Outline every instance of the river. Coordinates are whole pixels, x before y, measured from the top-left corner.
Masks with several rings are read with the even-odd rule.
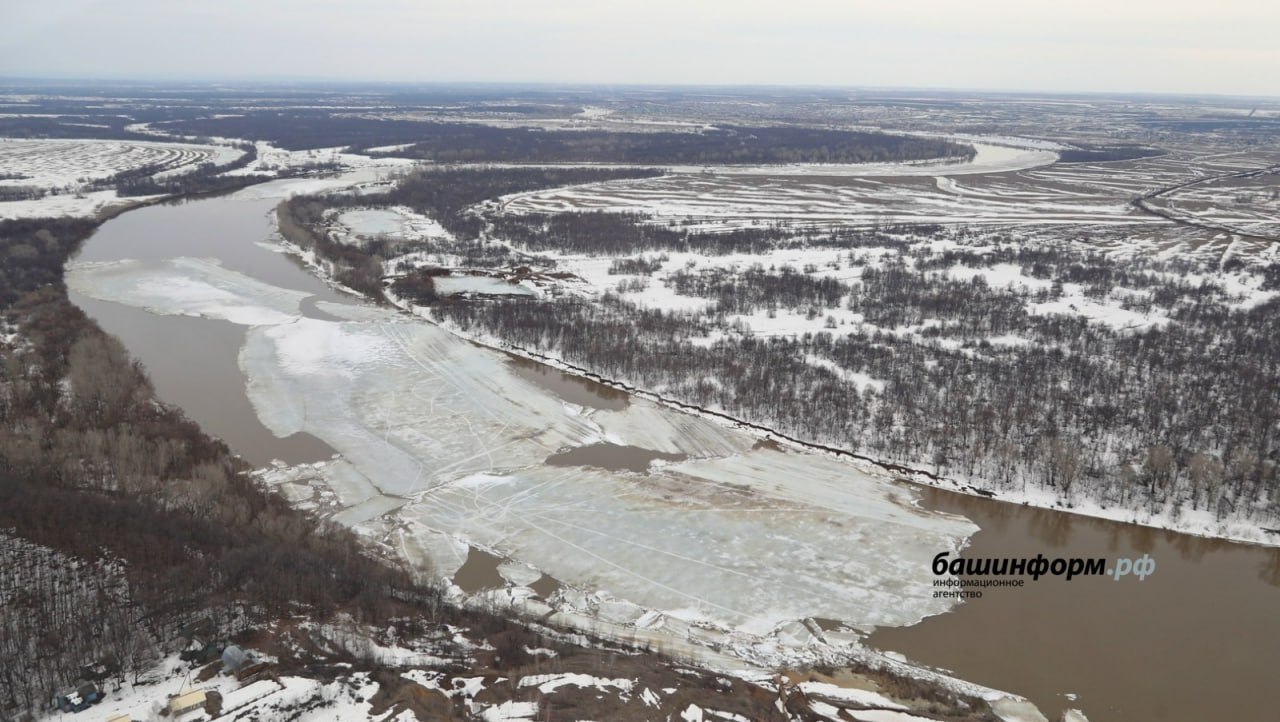
[[[981,527],[964,554],[973,556],[1122,557],[1150,554],[1159,567],[1145,582],[1132,578],[1043,579],[1020,589],[987,590],[981,598],[912,626],[880,629],[870,637],[870,644],[952,672],[959,677],[1026,696],[1051,715],[1068,706],[1082,708],[1093,722],[1274,722],[1280,715],[1270,685],[1280,667],[1280,550],[1218,541],[926,489],[923,502],[930,508],[961,514]],[[334,453],[328,443],[302,431],[279,439],[261,422],[246,394],[246,379],[238,363],[247,327],[204,317],[162,315],[72,292],[72,300],[144,362],[162,399],[175,405],[254,464],[318,462]],[[353,305],[357,302],[332,290],[295,261],[269,248],[269,215],[277,199],[261,191],[136,209],[104,224],[72,263],[107,263],[130,259],[156,264],[178,256],[216,259],[221,266],[300,294],[303,317],[329,319],[323,304]],[[601,407],[619,408],[616,390],[601,396]],[[564,383],[556,371],[538,382],[542,384]]]

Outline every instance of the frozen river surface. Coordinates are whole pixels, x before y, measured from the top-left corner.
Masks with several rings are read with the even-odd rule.
[[[317,291],[313,277],[261,243],[271,235],[262,187],[244,195],[131,212],[126,234],[116,238],[109,222],[68,270],[68,284],[108,329],[130,338],[129,347],[148,367],[165,368],[174,350],[163,333],[148,334],[148,324],[221,322],[240,330],[217,338],[237,352],[188,358],[173,374],[184,374],[189,384],[222,383],[217,394],[247,397],[252,412],[188,410],[210,431],[228,438],[247,426],[276,440],[314,438],[335,454],[272,467],[262,475],[292,499],[354,528],[423,570],[450,580],[475,546],[504,557],[503,588],[483,592],[577,624],[605,625],[616,631],[766,664],[838,658],[858,643],[853,631],[821,633],[813,619],[840,620],[850,629],[911,624],[948,610],[954,602],[932,598],[930,559],[941,550],[958,550],[977,527],[960,516],[923,510],[913,489],[841,460],[775,448],[739,430],[638,399],[559,393],[505,354],[479,347],[417,318]],[[639,469],[564,454],[580,447],[610,445],[654,458]],[[219,243],[187,242],[184,211],[206,224],[225,215],[231,234]],[[560,582],[554,593],[537,594],[532,585],[545,574]],[[163,243],[139,243],[138,233],[146,228]]]

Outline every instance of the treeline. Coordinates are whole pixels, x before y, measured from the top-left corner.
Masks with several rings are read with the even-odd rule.
[[[651,275],[660,270],[669,259],[666,253],[652,257],[642,256],[613,259],[607,272],[611,275]]]
[[[367,620],[403,612],[405,602],[428,614],[440,604],[438,591],[414,585],[407,574],[365,554],[354,534],[292,509],[282,498],[264,491],[246,475],[246,465],[175,410],[158,404],[141,367],[67,300],[61,265],[94,226],[85,220],[0,221],[0,310],[13,339],[0,347],[0,531],[82,563],[86,582],[94,579],[103,560],[119,564],[129,593],[83,603],[83,584],[37,584],[16,595],[1,613],[0,707],[41,708],[52,685],[75,680],[80,664],[107,650],[121,659],[128,674],[154,662],[148,655],[125,652],[151,649],[191,616],[239,608],[248,624],[305,611],[321,616],[341,608]]]
[[[1166,151],[1162,149],[1136,145],[1080,145],[1080,147],[1058,151],[1059,163],[1081,163],[1108,162],[1138,159],[1165,155]]]
[[[278,230],[285,239],[303,249],[314,252],[321,263],[325,264],[330,275],[341,284],[376,299],[381,297],[382,270],[383,255],[389,246],[386,240],[369,240],[360,248],[333,240],[324,229],[326,204],[316,197],[295,196],[281,202],[276,209]]]
[[[783,126],[763,127],[723,126],[692,132],[647,132],[633,133],[591,130],[552,131],[533,128],[502,128],[488,125],[439,123],[428,126],[417,144],[386,154],[440,162],[605,162],[655,164],[739,164],[892,162],[942,158],[971,159],[976,152],[972,147],[943,140],[876,133]]]
[[[285,110],[265,109],[231,117],[205,117],[180,119],[164,124],[165,131],[178,134],[267,140],[279,147],[289,150],[306,150],[337,147],[363,148],[417,142],[423,139],[437,123],[411,120],[377,119],[355,115],[338,115],[327,109],[309,111],[293,109]]]
[[[387,145],[414,144],[382,155],[449,163],[464,162],[702,164],[895,162],[940,158],[971,159],[976,151],[970,146],[939,139],[878,133],[785,126],[752,127],[727,125],[694,132],[625,132],[594,130],[548,130],[537,127],[506,127],[464,122],[431,122],[338,115],[327,112],[266,110],[230,117],[181,119],[165,124],[165,131],[190,135],[265,139],[291,151],[344,146],[356,152]]]
[[[134,122],[133,118],[121,115],[117,112],[105,113],[100,110],[52,117],[12,116],[0,115],[0,137],[31,139],[77,139],[88,138],[112,140],[157,140],[151,136],[127,130],[126,126]],[[77,107],[78,112],[86,109]]]
[[[689,251],[721,255],[732,253],[761,253],[776,247],[791,233],[768,227],[743,228],[720,232],[698,231],[656,223],[648,216],[636,213],[592,211],[572,211],[552,214],[496,214],[491,219],[493,236],[532,252],[550,251],[594,255],[626,255],[648,251]]]
[[[711,255],[759,254],[784,248],[885,248],[903,250],[910,248],[912,235],[928,235],[941,232],[940,227],[932,224],[910,226],[890,225],[874,228],[836,228],[832,229],[798,228],[773,222],[725,230],[702,230],[695,223],[662,221],[644,213],[593,210],[550,213],[486,213],[492,236],[531,252],[553,252],[619,256],[648,252],[693,252]]]

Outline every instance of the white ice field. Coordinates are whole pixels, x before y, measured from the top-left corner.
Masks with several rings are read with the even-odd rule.
[[[250,327],[239,361],[248,378],[248,394],[264,425],[280,436],[307,430],[338,450],[340,457],[317,465],[269,470],[263,476],[297,500],[314,494],[340,502],[326,511],[419,568],[449,580],[475,545],[505,557],[506,589],[483,593],[574,624],[747,662],[770,663],[838,658],[856,647],[856,634],[822,632],[811,619],[839,620],[850,626],[904,625],[947,610],[952,602],[933,598],[929,561],[938,552],[959,549],[977,528],[965,519],[919,509],[909,488],[845,462],[813,454],[770,449],[747,433],[638,399],[595,406],[574,405],[519,374],[507,356],[472,344],[418,319],[374,307],[321,304],[337,321],[302,317],[299,293],[266,284],[204,260],[178,258],[158,265],[125,262],[73,265],[67,281],[79,293],[164,314],[219,318]],[[652,463],[645,473],[543,463],[558,451],[603,442],[684,456],[685,460]],[[565,586],[547,599],[538,599],[527,585],[546,572]]]

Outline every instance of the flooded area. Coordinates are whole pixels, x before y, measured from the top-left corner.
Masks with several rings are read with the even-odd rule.
[[[577,447],[560,452],[548,457],[544,463],[554,466],[590,466],[613,471],[631,471],[637,473],[647,473],[652,461],[661,460],[670,462],[681,461],[687,458],[684,454],[668,454],[639,447],[602,442],[589,445]]]
[[[848,659],[859,647],[813,637],[805,620],[827,633],[876,626],[869,643],[984,685],[1029,697],[1053,717],[1064,707],[1081,707],[1093,722],[1275,722],[1275,708],[1264,695],[1280,666],[1280,550],[1216,541],[892,483],[877,472],[820,455],[801,453],[544,366],[464,342],[441,328],[339,295],[291,259],[267,248],[274,197],[255,193],[135,210],[105,224],[70,266],[72,299],[146,365],[162,400],[176,405],[255,464],[329,462],[280,471],[274,483],[332,491],[344,510],[333,517],[431,567],[467,593],[523,586],[548,602],[536,610],[564,624],[637,631],[737,654],[754,665],[780,667]],[[968,557],[1153,557],[1159,569],[1144,581],[1104,577],[1028,580],[1024,588],[993,589],[960,605],[934,598],[929,561],[940,551],[954,551],[968,539]]]
[[[553,393],[567,402],[592,409],[607,410],[622,410],[627,408],[629,397],[627,393],[611,387],[558,370],[537,362],[517,356],[511,355],[509,361],[513,371],[516,375]]]
[[[1028,579],[1023,588],[986,589],[983,596],[912,627],[878,630],[869,638],[872,645],[954,673],[959,677],[1027,696],[1053,719],[1063,707],[1079,707],[1094,722],[1274,722],[1278,708],[1270,692],[1280,668],[1280,549],[1251,546],[928,489],[923,500],[928,507],[966,516],[980,526],[963,557],[1070,557],[1118,559],[1150,555],[1158,566],[1148,578],[1106,576]]]
[[[498,570],[504,559],[476,547],[471,546],[464,564],[455,572],[452,579],[453,583],[465,592],[470,593],[502,588],[507,582]]]

